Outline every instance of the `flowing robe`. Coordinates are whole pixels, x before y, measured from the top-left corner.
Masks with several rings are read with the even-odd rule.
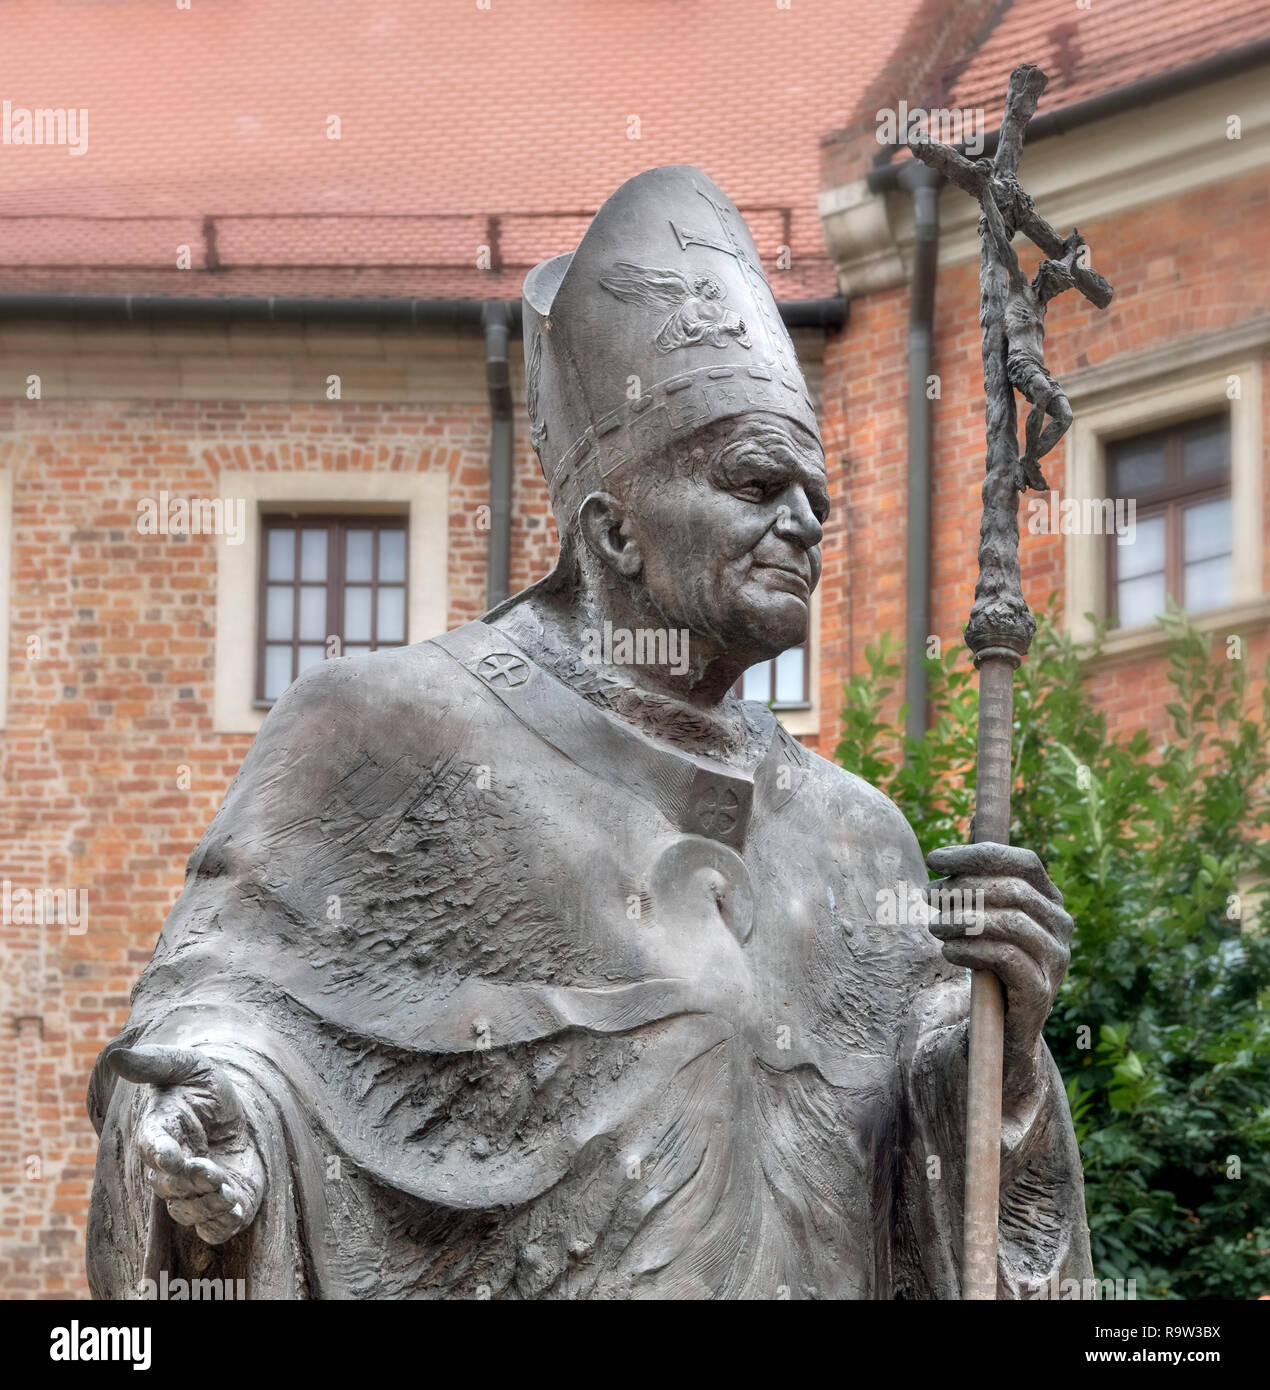
[[[753,775],[680,751],[597,708],[524,655],[496,627],[476,622],[434,641],[312,668],[272,710],[199,846],[117,1042],[197,1045],[230,1071],[268,1174],[261,1210],[247,1230],[216,1248],[174,1223],[146,1185],[133,1135],[149,1089],[122,1081],[99,1059],[88,1097],[100,1144],[88,1239],[90,1284],[97,1297],[134,1297],[146,1277],[245,1279],[249,1297],[792,1298],[958,1298],[968,983],[919,920],[879,925],[879,894],[901,899],[928,879],[913,831],[883,794],[796,744],[762,708],[767,749]],[[1081,1173],[1063,1088],[1048,1053],[1041,1089],[1003,1138],[1000,1295],[1090,1274]]]

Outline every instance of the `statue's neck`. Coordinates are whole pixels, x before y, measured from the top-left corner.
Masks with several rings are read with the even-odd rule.
[[[617,642],[598,640],[607,619],[610,634],[635,630],[622,622],[623,614],[601,616],[588,605],[577,606],[534,595],[508,610],[495,621],[529,656],[580,695],[649,734],[688,751],[740,765],[757,761],[763,739],[727,686],[717,694],[718,670],[694,668],[690,659],[681,673],[660,664],[624,664]],[[653,619],[643,624],[646,631],[653,631]]]

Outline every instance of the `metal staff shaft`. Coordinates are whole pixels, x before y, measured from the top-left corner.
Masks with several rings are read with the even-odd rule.
[[[963,1215],[963,1299],[988,1300],[996,1298],[1003,1065],[1004,999],[1001,984],[991,971],[972,971],[969,1032],[965,1193]],[[979,710],[976,801],[973,840],[1005,843],[1009,841],[1012,764],[1013,672],[1019,661],[1015,653],[992,655],[990,649],[979,660]]]
[[[1013,673],[1027,653],[1037,626],[1022,593],[1018,553],[1017,419],[1013,388],[1007,368],[1007,260],[1018,270],[1009,239],[1021,230],[1049,256],[1063,255],[1068,244],[1037,212],[1015,177],[1027,127],[1047,82],[1043,72],[1025,63],[1011,73],[997,149],[992,161],[973,161],[940,142],[918,137],[910,142],[911,152],[978,200],[981,207],[980,316],[985,394],[986,464],[975,598],[964,635],[979,670],[979,717],[974,842],[1009,843],[1012,770]],[[1004,999],[999,979],[988,971],[973,971],[970,1007],[962,1277],[962,1295],[967,1301],[996,1298],[1003,1065]],[[1076,261],[1067,272],[1076,288],[1095,305],[1104,309],[1112,300],[1112,287],[1085,263]]]

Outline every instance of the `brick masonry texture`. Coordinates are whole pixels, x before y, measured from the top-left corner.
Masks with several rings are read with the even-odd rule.
[[[831,342],[826,355],[823,434],[835,511],[825,532],[823,587],[819,752],[832,756],[843,683],[851,673],[865,669],[864,648],[887,630],[902,640],[904,626],[908,291],[903,287],[854,300],[848,330]],[[1261,172],[1151,206],[1148,217],[1129,213],[1082,225],[1098,266],[1116,289],[1116,299],[1104,314],[1073,293],[1056,300],[1047,325],[1046,358],[1060,383],[1066,371],[1191,338],[1201,339],[1263,315],[1270,300],[1270,265],[1260,228],[1270,207],[1270,184]],[[936,296],[934,369],[941,379],[941,396],[933,412],[931,631],[946,644],[958,642],[973,599],[983,460],[983,396],[978,323],[978,267],[976,261],[939,272]],[[1121,731],[1142,727],[1163,738],[1172,726],[1163,707],[1170,697],[1164,664],[1157,653],[1111,660],[1091,678],[1091,692]],[[1025,594],[1035,610],[1064,584],[1064,537],[1027,534],[1024,505],[1020,554]],[[1051,486],[1064,492],[1065,451],[1062,443],[1044,462]],[[1270,644],[1264,631],[1250,633],[1247,660],[1260,669]],[[1265,546],[1265,589],[1270,592],[1270,542]],[[1270,376],[1262,386],[1263,409],[1270,413]],[[1026,404],[1020,400],[1020,441]]]
[[[171,496],[217,497],[218,464],[265,470],[442,470],[449,476],[449,623],[456,626],[484,611],[487,541],[476,520],[488,497],[488,420],[483,407],[423,409],[395,405],[9,401],[0,403],[0,463],[16,466],[9,726],[0,737],[4,792],[0,821],[0,875],[15,888],[72,888],[87,893],[85,927],[0,925],[0,995],[9,1045],[0,1052],[0,1294],[17,1297],[84,1295],[83,1235],[96,1144],[84,1107],[86,1080],[96,1054],[125,1018],[129,991],[150,955],[164,916],[181,888],[185,860],[211,818],[250,743],[250,736],[212,733],[216,540],[205,536],[148,536],[137,533],[137,500],[166,489]],[[544,574],[555,548],[547,498],[536,461],[523,443],[516,458],[513,581],[517,588]]]

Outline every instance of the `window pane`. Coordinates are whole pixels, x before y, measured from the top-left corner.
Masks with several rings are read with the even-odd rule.
[[[1160,574],[1120,582],[1117,586],[1117,613],[1120,626],[1126,628],[1151,624],[1166,609],[1166,591],[1165,576]]]
[[[404,589],[397,587],[387,587],[378,589],[377,600],[377,640],[378,644],[399,643],[404,641]]]
[[[323,586],[302,586],[300,593],[300,630],[299,635],[302,640],[312,640],[323,641],[327,635],[326,628],[327,588]]]
[[[1133,542],[1116,546],[1116,558],[1117,578],[1130,579],[1163,571],[1165,567],[1165,519],[1161,515],[1137,521]]]
[[[1229,555],[1185,565],[1184,571],[1185,606],[1188,610],[1195,611],[1223,606],[1231,601],[1231,559]]]
[[[327,545],[327,533],[325,529],[318,530],[304,529],[301,534],[301,579],[324,581],[326,577]]]
[[[372,566],[372,548],[373,532],[367,529],[347,531],[346,539],[345,579],[350,581],[369,582],[373,579]]]
[[[291,682],[292,658],[292,647],[287,646],[267,646],[265,656],[265,677],[264,694],[266,699],[276,699]]]
[[[1224,419],[1191,430],[1182,440],[1182,461],[1183,475],[1188,478],[1224,471],[1228,464],[1228,449],[1229,431],[1228,420]]]
[[[804,683],[805,657],[805,648],[801,645],[784,651],[776,659],[776,689],[775,698],[777,704],[796,704],[805,703],[807,699]]]
[[[744,673],[742,687],[742,695],[744,699],[758,701],[765,704],[771,700],[771,661],[756,664]]]
[[[1112,474],[1114,495],[1128,497],[1161,486],[1164,481],[1164,452],[1162,443],[1135,443],[1114,445]]]
[[[1183,517],[1183,560],[1188,563],[1227,554],[1231,551],[1232,535],[1231,502],[1229,498],[1220,498],[1186,508]]]
[[[265,517],[262,560],[264,587],[258,619],[264,643],[259,686],[265,699],[275,700],[299,673],[327,657],[327,639],[338,634],[343,655],[364,654],[374,646],[397,646],[408,641],[408,539],[395,519],[317,515],[305,518]],[[332,546],[342,547],[331,570]],[[339,623],[334,633],[332,613],[338,610]],[[337,589],[330,588],[333,576],[340,582]]]
[[[293,635],[293,622],[294,588],[290,585],[269,585],[267,593],[266,640],[290,640]]]
[[[369,642],[371,635],[371,588],[346,586],[345,591],[344,636],[345,642]]]
[[[382,582],[405,582],[405,530],[385,530],[379,532],[379,546],[378,579]]]
[[[295,534],[293,529],[269,529],[268,534],[268,549],[267,578],[274,580],[292,580],[294,576],[294,564]]]

